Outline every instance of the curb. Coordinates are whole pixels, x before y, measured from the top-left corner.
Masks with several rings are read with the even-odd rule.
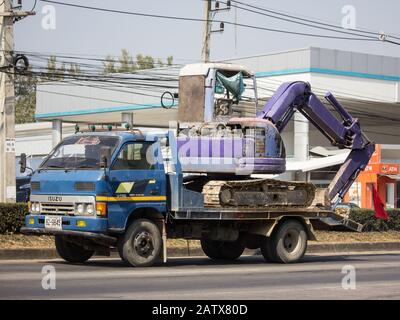
[[[307,253],[335,253],[358,252],[385,251],[400,251],[400,242],[362,242],[358,243],[318,243],[308,244]],[[23,248],[19,249],[0,249],[0,260],[44,259],[50,259],[59,258],[55,249],[53,248]],[[168,257],[204,256],[203,250],[199,247],[192,247],[190,248],[182,247],[176,248],[168,248]],[[246,255],[258,255],[260,254],[259,250],[250,250],[246,249],[244,253]],[[111,257],[118,257],[117,252],[111,252]]]

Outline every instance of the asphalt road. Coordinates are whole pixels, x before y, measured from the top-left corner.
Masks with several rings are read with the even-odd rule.
[[[400,299],[400,252],[387,252],[385,253],[371,253],[338,255],[308,255],[302,263],[288,265],[270,264],[264,262],[261,257],[242,257],[237,262],[225,264],[215,263],[204,257],[170,258],[167,264],[144,268],[130,268],[117,259],[94,259],[83,265],[69,265],[60,260],[34,261],[0,261],[0,299],[118,299],[122,298],[133,299],[259,299]],[[54,266],[56,273],[56,289],[43,290],[42,285],[42,268],[46,265]],[[355,269],[356,289],[342,289],[343,268],[348,265],[353,266]]]

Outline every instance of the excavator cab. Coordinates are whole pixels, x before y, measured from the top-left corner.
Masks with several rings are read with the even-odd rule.
[[[201,63],[188,65],[181,69],[179,80],[179,98],[178,117],[179,125],[177,143],[183,171],[214,174],[219,173],[231,175],[249,175],[253,173],[281,173],[285,171],[285,149],[280,134],[271,122],[256,118],[257,108],[257,99],[256,80],[253,72],[242,66],[224,63]]]
[[[185,123],[198,122],[225,122],[234,117],[255,117],[257,106],[257,99],[256,82],[254,74],[249,70],[242,66],[224,63],[200,63],[198,64],[192,64],[182,67],[179,78],[179,101],[178,120],[182,127]]]

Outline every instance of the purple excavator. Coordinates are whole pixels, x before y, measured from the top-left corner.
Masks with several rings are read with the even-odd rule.
[[[322,205],[326,205],[339,202],[362,170],[366,167],[375,147],[361,131],[358,119],[352,117],[335,98],[330,92],[326,93],[325,98],[338,114],[337,117],[322,103],[312,91],[309,83],[299,81],[283,83],[275,92],[262,109],[258,113],[258,101],[255,75],[245,67],[223,63],[205,63],[185,66],[180,72],[179,85],[178,132],[177,140],[178,152],[183,172],[188,173],[184,180],[186,188],[203,193],[205,206],[222,206],[277,207],[281,206],[306,207],[315,204],[316,190],[313,184],[305,182],[287,181],[265,178],[251,178],[251,174],[280,174],[286,171],[285,148],[280,134],[285,128],[296,110],[306,117],[335,147],[352,150],[323,195]]]

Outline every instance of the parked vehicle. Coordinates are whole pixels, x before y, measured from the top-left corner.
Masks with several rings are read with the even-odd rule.
[[[339,209],[360,209],[360,207],[358,205],[351,202],[342,202],[338,204],[337,204],[336,208]]]
[[[41,157],[27,157],[26,162],[27,160],[27,167],[28,169],[21,172],[21,168],[20,161],[17,157],[16,162],[16,202],[28,202],[30,194],[30,182],[33,172],[38,168],[40,164],[43,160]]]

